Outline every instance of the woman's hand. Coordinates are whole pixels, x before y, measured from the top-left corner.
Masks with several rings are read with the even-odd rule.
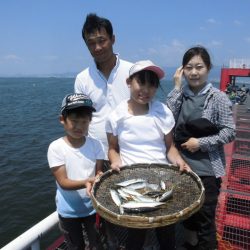
[[[191,137],[191,138],[188,139],[187,142],[186,142],[182,144],[181,145],[182,148],[189,151],[189,152],[193,153],[199,150],[200,148],[199,144],[199,140],[196,138]]]
[[[175,73],[173,79],[174,77],[175,89],[180,90],[182,85],[183,68],[183,67],[182,66],[178,68],[177,69]]]

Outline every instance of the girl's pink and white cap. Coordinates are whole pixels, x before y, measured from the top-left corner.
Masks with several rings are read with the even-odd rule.
[[[148,70],[153,72],[157,75],[159,79],[161,79],[163,78],[165,74],[163,70],[159,66],[155,65],[152,61],[148,60],[142,60],[137,62],[131,67],[129,72],[129,76],[133,76],[132,75],[143,70]]]

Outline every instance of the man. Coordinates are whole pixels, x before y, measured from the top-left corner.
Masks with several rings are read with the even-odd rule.
[[[92,120],[89,127],[89,136],[100,140],[103,144],[106,155],[104,159],[108,160],[107,151],[108,153],[108,145],[105,127],[106,119],[114,108],[123,100],[129,98],[130,94],[126,81],[129,75],[129,70],[133,64],[129,62],[120,59],[118,55],[113,52],[113,46],[115,42],[115,38],[111,22],[108,19],[97,16],[96,14],[90,13],[86,18],[82,31],[82,36],[94,60],[93,64],[78,74],[76,78],[74,87],[75,93],[82,93],[89,97],[93,102],[93,107],[97,110],[93,114]],[[105,222],[105,228],[108,240],[108,250],[116,249],[121,242],[116,232],[116,230],[123,231],[123,229],[119,229],[115,226],[109,223]],[[108,161],[105,161],[105,169],[109,167]]]
[[[105,130],[105,125],[106,119],[112,110],[123,100],[129,97],[129,91],[126,82],[132,63],[120,59],[118,55],[113,52],[113,46],[115,42],[115,38],[111,22],[107,19],[103,18],[91,13],[92,14],[87,15],[82,31],[82,36],[94,60],[93,64],[78,74],[75,81],[75,93],[82,93],[88,96],[93,101],[93,105],[96,110],[89,128],[89,136],[101,140],[104,146],[107,158],[108,145]]]

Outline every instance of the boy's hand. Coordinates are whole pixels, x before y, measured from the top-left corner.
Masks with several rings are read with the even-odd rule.
[[[86,191],[89,197],[90,195],[91,197],[91,192],[92,186],[95,180],[95,177],[89,177],[86,181],[85,187],[86,185]]]
[[[86,185],[86,191],[88,196],[91,196],[92,183],[91,182],[87,182]]]
[[[100,181],[100,177],[104,174],[102,173],[104,172],[100,171],[96,174],[95,178],[95,182],[99,182]]]

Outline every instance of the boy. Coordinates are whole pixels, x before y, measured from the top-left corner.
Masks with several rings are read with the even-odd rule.
[[[96,213],[93,207],[89,196],[92,184],[95,179],[95,175],[101,174],[104,156],[105,156],[102,144],[97,140],[87,136],[88,128],[92,118],[92,112],[96,110],[92,107],[92,101],[83,94],[71,94],[66,96],[63,100],[61,109],[60,122],[64,127],[65,131],[65,136],[53,141],[48,148],[48,161],[52,172],[56,180],[57,189],[56,196],[56,203],[60,226],[66,238],[69,249],[84,249],[86,244],[83,235],[83,226],[89,242],[90,249],[97,248],[97,235],[95,229],[95,219]]]

